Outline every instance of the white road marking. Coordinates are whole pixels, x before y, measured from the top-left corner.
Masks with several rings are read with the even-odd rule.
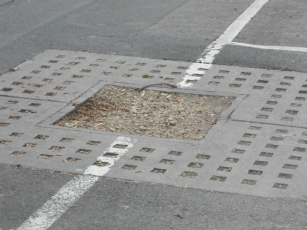
[[[260,49],[271,50],[289,51],[300,52],[307,52],[307,48],[303,47],[297,47],[279,46],[270,46],[258,45],[242,43],[234,42],[232,42],[228,45],[232,45],[248,47]]]
[[[104,167],[100,167],[96,165],[92,165],[87,168],[84,173],[84,174],[88,174],[98,176],[102,176],[106,174],[111,168],[117,160],[133,146],[133,144],[130,140],[130,138],[118,137],[115,142],[108,148],[106,150],[101,156],[97,158],[97,161],[108,163],[108,165]],[[117,154],[116,158],[112,158],[104,156],[105,153],[109,153]],[[117,145],[115,144],[122,145],[126,145],[128,146],[122,149],[120,148],[114,148],[113,146]]]
[[[64,213],[87,191],[92,187],[99,178],[98,176],[102,176],[106,174],[110,170],[112,165],[114,165],[115,161],[132,147],[135,140],[132,142],[130,138],[122,137],[118,137],[110,146],[104,153],[109,152],[117,153],[118,154],[117,158],[112,160],[113,161],[108,161],[111,164],[106,167],[90,166],[85,170],[85,174],[89,174],[98,175],[96,176],[91,176],[87,175],[83,176],[78,176],[73,179],[67,183],[53,196],[38,210],[21,225],[17,230],[42,230],[47,229]],[[114,148],[115,144],[123,145],[127,145],[125,149]],[[107,162],[106,157],[102,156],[97,159],[102,160]]]
[[[238,34],[246,25],[259,11],[269,0],[255,0],[255,2],[251,5],[233,22],[219,38],[207,47],[201,56],[197,61],[201,69],[201,64],[206,65],[206,68],[202,68],[205,69],[201,71],[202,75],[206,73],[206,70],[210,69],[216,55],[222,50],[225,45],[230,44],[233,40]],[[195,81],[200,80],[201,77],[196,78],[192,75],[197,72],[194,72],[196,63],[193,63],[186,72],[187,74],[184,76],[182,81],[177,84],[177,86],[182,88],[191,87]]]
[[[99,177],[85,176],[78,176],[73,179],[66,184],[53,196],[38,210],[23,223],[17,230],[41,230],[49,228],[55,221],[73,205],[75,201],[79,199],[85,192],[95,184]]]

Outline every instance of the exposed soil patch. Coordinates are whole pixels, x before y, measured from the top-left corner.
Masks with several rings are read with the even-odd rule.
[[[230,106],[234,98],[230,97],[200,96],[188,94],[170,93],[152,90],[144,90],[140,91],[136,89],[111,86],[107,85],[100,91],[81,105],[76,106],[76,110],[62,118],[56,125],[68,127],[89,129],[101,131],[140,135],[164,138],[170,138],[186,140],[198,140],[204,138],[205,136],[215,123],[221,112],[226,108]]]

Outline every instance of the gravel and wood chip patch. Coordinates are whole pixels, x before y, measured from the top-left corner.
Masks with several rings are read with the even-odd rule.
[[[56,125],[74,128],[81,128],[107,132],[111,132],[140,135],[163,138],[171,138],[185,140],[198,140],[204,138],[205,136],[212,127],[223,110],[231,105],[232,101],[236,98],[231,97],[209,96],[203,96],[179,93],[171,93],[154,90],[144,90],[106,85],[105,87],[82,104],[76,106],[76,109],[55,123]]]

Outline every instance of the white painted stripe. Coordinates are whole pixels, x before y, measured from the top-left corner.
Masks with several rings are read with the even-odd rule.
[[[185,88],[186,87],[190,87],[194,84],[192,82],[196,80],[197,81],[201,79],[202,78],[196,75],[199,74],[204,75],[207,69],[208,71],[211,67],[211,64],[201,63],[193,63],[188,69],[186,72],[186,74],[183,78],[183,80],[179,83],[176,85],[179,87]]]
[[[307,48],[303,47],[297,47],[279,46],[270,46],[258,45],[242,43],[234,42],[232,42],[228,45],[233,45],[247,47],[255,48],[259,49],[272,50],[289,51],[300,52],[307,52]]]
[[[47,229],[64,213],[88,190],[92,187],[99,178],[100,177],[85,175],[87,176],[78,176],[64,185],[57,193],[53,196],[38,210],[21,225],[17,230],[42,230]],[[114,165],[115,161],[126,152],[133,146],[133,144],[130,138],[122,137],[118,137],[106,150],[104,153],[109,152],[117,153],[119,155],[115,160],[108,161],[103,155],[97,159],[111,163],[107,167],[89,166],[85,171],[86,174],[91,174],[99,176],[103,176],[110,170],[112,165]],[[124,149],[113,148],[117,144],[127,145],[128,146]],[[134,143],[137,140],[133,140]]]
[[[111,146],[108,148],[106,150],[101,156],[97,158],[97,161],[106,162],[108,163],[108,165],[104,167],[101,167],[94,165],[89,166],[85,171],[84,174],[88,174],[98,176],[102,176],[106,174],[111,168],[117,160],[133,146],[133,144],[130,139],[131,138],[120,137],[118,138],[117,138],[115,142],[113,142]],[[105,157],[104,154],[108,152],[118,154],[116,158]],[[127,145],[127,147],[123,149],[117,148],[112,147],[116,145],[116,144],[123,145]]]
[[[222,50],[224,46],[232,42],[233,40],[238,34],[246,25],[259,11],[269,0],[255,0],[255,2],[251,5],[232,23],[219,38],[207,47],[201,56],[197,61],[199,63],[207,64],[211,67],[210,65],[212,64],[214,60],[216,55]],[[193,69],[193,65],[196,63],[193,63],[186,72],[188,74],[184,76],[182,81],[176,85],[181,88],[191,87],[194,84],[189,81],[193,79],[189,78],[194,75]],[[204,70],[204,75],[206,72]]]
[[[66,184],[53,196],[38,210],[16,230],[43,230],[48,228],[64,213],[72,206],[74,202],[80,198],[90,187],[92,187],[99,177],[85,176],[78,176],[73,179]]]
[[[269,0],[257,0],[249,7],[232,23],[226,30],[215,42],[219,45],[224,45],[228,44],[233,41],[233,40],[239,33],[249,22],[259,11]]]

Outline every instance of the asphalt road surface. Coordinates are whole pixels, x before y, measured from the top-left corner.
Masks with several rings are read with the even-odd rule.
[[[0,1],[0,75],[5,73],[19,64],[32,58],[47,49],[78,51],[88,50],[89,53],[115,54],[124,56],[192,62],[210,57],[210,45],[218,41],[231,24],[235,30],[241,26],[234,24],[245,10],[249,9],[254,0],[125,0],[78,0],[72,1],[48,0]],[[166,185],[122,180],[114,178],[102,177],[73,203],[65,212],[47,226],[38,221],[29,228],[18,228],[66,184],[75,177],[71,174],[0,164],[0,230],[21,229],[48,229],[73,229],[307,229],[307,204],[306,200],[261,197],[177,187]],[[255,15],[249,20],[238,20],[246,23],[231,40],[226,34],[227,42],[221,43],[223,47],[213,55],[212,64],[307,72],[306,55],[307,49],[306,2],[302,0],[268,0],[259,2],[258,6],[253,7]]]

